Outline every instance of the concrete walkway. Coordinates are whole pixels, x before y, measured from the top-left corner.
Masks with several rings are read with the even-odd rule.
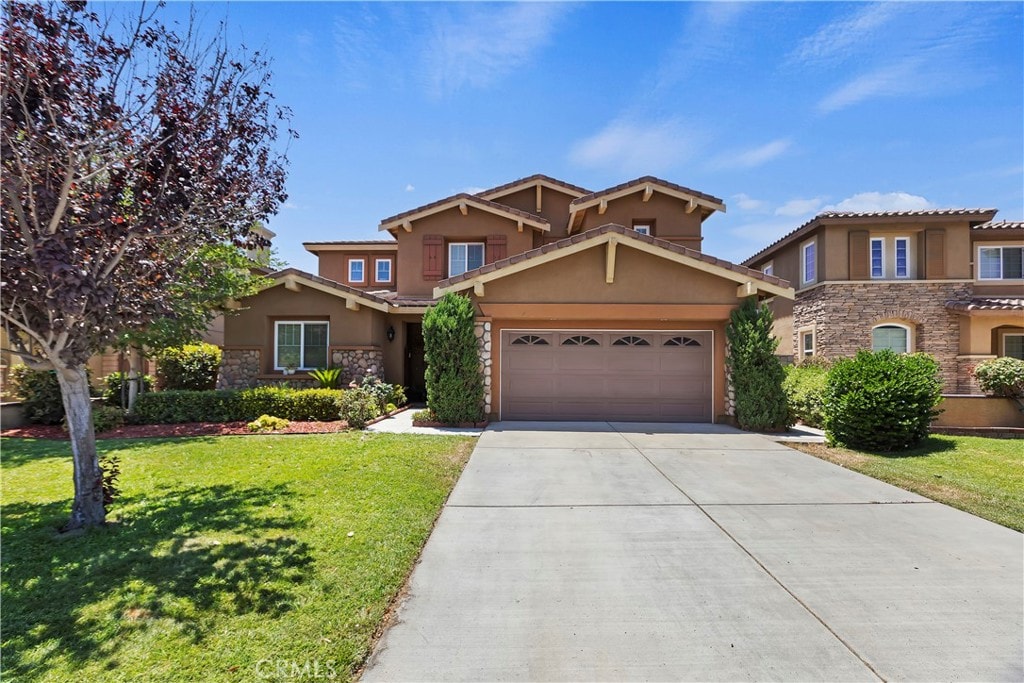
[[[484,432],[425,549],[395,623],[378,644],[362,679],[369,681],[744,680],[1021,680],[1024,676],[1022,637],[1024,543],[1021,534],[801,453],[763,437],[713,425],[498,423]]]
[[[413,425],[413,415],[419,408],[410,408],[371,425],[366,428],[367,431],[378,432],[420,434],[478,436],[484,431],[478,428],[425,427],[417,427]]]

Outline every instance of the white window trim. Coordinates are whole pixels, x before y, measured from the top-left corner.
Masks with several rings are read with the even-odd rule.
[[[652,223],[648,222],[640,222],[642,223],[637,223],[632,226],[632,229],[639,234],[651,236],[652,228]]]
[[[279,364],[278,354],[279,346],[278,342],[279,338],[278,331],[280,325],[295,325],[297,324],[301,326],[300,337],[300,362],[304,357],[305,334],[304,333],[305,325],[310,324],[325,325],[327,328],[327,363],[330,364],[330,321],[320,320],[282,320],[274,322],[274,335],[273,339],[274,355],[274,370],[283,370],[287,369]],[[299,370],[310,370],[316,368],[311,368],[299,366],[294,369]]]
[[[1020,332],[1006,332],[1001,335],[1001,356],[1007,356],[1006,347],[1006,339],[1009,337],[1020,337],[1024,338],[1024,333]]]
[[[817,355],[816,350],[817,339],[816,332],[816,328],[811,327],[798,330],[798,340],[797,357],[801,360]],[[804,340],[807,335],[810,335],[811,341],[811,354],[805,354]]]
[[[975,261],[976,267],[976,280],[990,282],[1020,282],[1021,278],[1007,278],[1003,277],[1002,259],[1002,250],[1005,248],[1021,248],[1020,245],[1010,244],[978,244],[976,248],[976,257]],[[999,264],[1000,272],[1000,277],[982,277],[981,266],[981,249],[998,249],[1000,252]]]
[[[347,267],[348,281],[351,283],[362,283],[366,282],[366,266],[365,259],[358,258],[360,259],[349,259],[347,263]],[[360,263],[362,267],[362,277],[358,279],[353,278],[352,267],[354,263]]]
[[[774,276],[774,261],[770,261],[762,266],[762,274]]]
[[[452,256],[452,248],[458,246],[467,246],[467,259],[466,257],[467,267],[466,272],[473,269],[469,268],[468,249],[469,246],[479,246],[483,249],[482,266],[486,261],[486,244],[483,242],[453,242],[448,244],[448,264],[447,262],[448,277],[454,277],[459,274],[454,274],[451,272]]]
[[[816,240],[812,240],[802,244],[800,251],[800,263],[801,285],[806,285],[814,283],[817,279],[817,268],[818,262],[816,248]],[[814,249],[814,257],[813,261],[814,273],[812,278],[808,279],[806,270],[807,262],[807,258],[806,254],[807,250],[812,248]]]
[[[885,238],[881,237],[872,237],[870,240],[868,257],[870,277],[873,279],[885,279],[886,271],[886,259]],[[876,275],[873,269],[874,262],[873,257],[874,247],[876,243],[880,245],[881,256],[880,261],[881,272]]]
[[[883,327],[896,327],[904,329],[906,332],[906,345],[905,350],[901,353],[912,353],[915,347],[915,341],[913,337],[913,329],[908,325],[903,323],[892,321],[880,322],[872,326],[871,331],[872,336],[871,341],[871,345],[872,351],[874,351],[873,338],[873,334],[876,329]]]
[[[382,258],[380,259],[375,259],[374,267],[375,267],[374,275],[377,282],[382,282],[391,283],[393,277],[392,270],[393,268],[392,259],[386,258]],[[383,280],[378,277],[380,273],[379,268],[382,263],[388,263],[388,278]]]
[[[911,241],[909,236],[894,236],[893,263],[893,274],[896,279],[910,279],[912,274],[912,264]],[[905,243],[906,253],[906,274],[900,275],[898,271],[898,248],[901,241]]]

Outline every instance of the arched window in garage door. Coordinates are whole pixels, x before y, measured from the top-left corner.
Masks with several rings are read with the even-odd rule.
[[[549,345],[549,342],[545,338],[535,335],[526,334],[516,338],[510,343],[513,345]]]
[[[701,342],[690,337],[680,336],[672,337],[666,340],[663,345],[666,346],[677,346],[698,347],[702,346]]]
[[[650,346],[650,342],[643,337],[630,335],[628,335],[615,340],[612,345],[615,346]]]
[[[600,346],[600,342],[596,339],[592,337],[584,335],[575,335],[564,339],[561,343],[562,346]]]

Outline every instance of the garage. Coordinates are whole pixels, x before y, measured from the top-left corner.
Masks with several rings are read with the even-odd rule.
[[[712,422],[713,372],[713,332],[705,330],[648,331],[642,330],[506,330],[501,332],[501,418],[507,420],[609,420],[665,422]]]

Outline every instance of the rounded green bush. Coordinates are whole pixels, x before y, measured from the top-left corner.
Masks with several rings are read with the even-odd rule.
[[[157,379],[158,387],[163,390],[185,390],[198,391],[215,389],[222,354],[220,348],[212,344],[198,343],[163,349],[157,356]]]
[[[1017,398],[1024,397],[1024,360],[1008,357],[985,360],[974,369],[974,374],[982,391],[995,396]]]
[[[783,384],[792,418],[810,426],[820,428],[824,423],[824,395],[829,366],[822,362],[805,362],[798,365],[788,366]]]
[[[938,413],[935,409],[941,399],[941,382],[936,361],[926,354],[899,354],[885,350],[880,352],[860,351],[853,359],[839,359],[828,373],[824,395],[824,426],[829,443],[855,448],[886,452],[905,449],[916,445],[928,435],[930,423]]]

